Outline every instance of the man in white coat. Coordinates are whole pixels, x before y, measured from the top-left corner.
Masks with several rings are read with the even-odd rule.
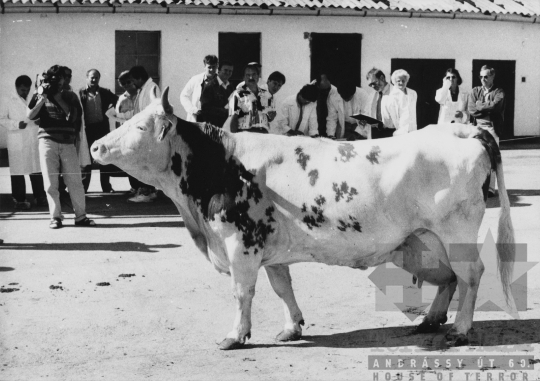
[[[317,85],[305,85],[298,94],[287,97],[284,101],[281,108],[281,112],[276,122],[275,130],[271,129],[272,133],[283,134],[290,136],[300,135],[311,136],[318,136],[318,129],[316,105],[318,93]]]
[[[417,94],[415,91],[406,87],[410,77],[406,70],[400,69],[392,72],[392,81],[394,85],[390,93],[387,97],[383,97],[382,102],[382,112],[383,122],[385,126],[389,126],[395,128],[394,136],[405,134],[417,130],[416,112]]]
[[[334,96],[331,91],[328,98],[329,103],[328,106],[327,129],[327,136],[339,139],[344,139],[353,140],[370,138],[369,131],[371,129],[363,125],[357,120],[350,116],[361,113],[366,115],[368,104],[368,96],[366,91],[349,82],[344,82],[337,87],[338,97]]]
[[[183,89],[180,96],[180,101],[187,114],[186,119],[187,121],[196,122],[198,117],[201,113],[201,105],[200,100],[203,87],[216,76],[218,65],[218,58],[214,55],[207,55],[203,61],[205,68],[204,72],[194,76],[189,80]]]
[[[9,99],[3,100],[0,112],[0,125],[7,130],[8,155],[10,167],[12,194],[16,209],[27,210],[32,206],[26,199],[26,185],[24,175],[29,175],[36,205],[41,206],[47,206],[47,201],[40,166],[38,143],[38,127],[35,122],[28,119],[26,115],[28,96],[32,83],[31,79],[24,74],[16,79],[15,86],[16,90]]]

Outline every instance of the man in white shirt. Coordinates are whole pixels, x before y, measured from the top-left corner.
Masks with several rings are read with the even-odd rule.
[[[268,133],[269,129],[268,106],[269,108],[271,95],[268,91],[258,86],[259,78],[259,67],[252,65],[247,65],[244,70],[244,77],[245,85],[236,90],[231,96],[229,104],[230,122],[225,128],[234,133],[244,131],[263,133]]]
[[[134,106],[133,115],[137,114],[143,110],[156,99],[161,98],[161,92],[158,85],[150,78],[144,67],[140,66],[135,66],[130,69],[130,75],[132,79],[132,82],[138,90],[137,96],[134,102]],[[157,193],[154,187],[143,183],[129,175],[129,180],[132,188],[136,190],[136,193],[134,197],[128,199],[128,202],[141,203],[153,202],[157,197]]]
[[[218,58],[214,55],[206,55],[203,61],[205,68],[204,72],[194,76],[190,79],[183,89],[180,96],[180,101],[187,114],[186,119],[187,121],[196,122],[198,117],[201,113],[201,106],[200,101],[202,90],[207,83],[215,77],[218,69]]]
[[[393,87],[390,83],[387,82],[384,73],[379,69],[373,68],[367,73],[366,78],[368,82],[368,86],[374,90],[369,94],[367,111],[366,115],[379,120],[379,121],[383,121],[382,114],[382,98],[389,95]],[[382,127],[375,125],[371,125],[371,138],[375,139],[387,137],[391,137],[395,131],[395,129],[384,125]]]
[[[318,136],[318,129],[316,105],[318,93],[318,89],[316,85],[306,85],[295,95],[290,96],[284,100],[279,117],[277,118],[276,127],[272,132],[289,136],[301,135],[310,136]]]
[[[413,90],[406,87],[410,77],[405,70],[400,69],[392,72],[392,81],[394,86],[387,98],[383,96],[382,103],[382,112],[383,122],[385,126],[391,126],[395,128],[394,136],[408,133],[417,130],[416,113],[417,93]]]

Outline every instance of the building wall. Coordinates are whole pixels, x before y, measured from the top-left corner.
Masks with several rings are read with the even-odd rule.
[[[536,24],[484,21],[419,18],[404,18],[273,16],[188,15],[174,14],[84,14],[76,13],[42,14],[0,14],[0,83],[3,96],[12,91],[15,78],[24,73],[35,79],[36,74],[56,63],[68,66],[73,69],[73,88],[84,87],[86,70],[96,67],[102,73],[101,86],[114,89],[115,30],[160,30],[162,48],[161,69],[162,87],[170,86],[170,100],[179,116],[186,117],[178,99],[182,88],[191,76],[203,71],[202,57],[207,54],[218,54],[218,32],[262,32],[262,60],[264,78],[275,69],[283,72],[288,79],[278,96],[278,101],[295,92],[310,79],[310,56],[309,39],[305,39],[305,32],[336,33],[362,33],[361,78],[365,87],[365,74],[374,66],[382,69],[389,76],[391,58],[454,58],[464,80],[464,86],[470,87],[472,82],[472,59],[493,59],[516,60],[515,135],[540,135],[540,26]],[[5,136],[0,136],[0,147],[5,146]],[[526,82],[521,83],[521,77],[526,77]]]

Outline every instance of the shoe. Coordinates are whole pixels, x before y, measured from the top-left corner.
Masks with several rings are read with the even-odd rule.
[[[149,203],[154,201],[155,199],[155,195],[153,199],[150,193],[150,195],[145,195],[139,192],[133,197],[128,199],[127,201],[131,203]]]
[[[24,201],[22,202],[16,202],[15,205],[15,209],[20,210],[29,210],[31,209],[31,205],[28,201]]]
[[[40,197],[36,199],[35,198],[35,202],[36,206],[48,206],[48,202],[46,197]]]
[[[112,188],[108,188],[110,189],[103,190],[103,193],[115,193],[115,190]]]
[[[488,190],[488,198],[492,198],[497,196],[496,195],[495,191],[491,190]]]
[[[52,229],[58,229],[62,227],[62,223],[61,219],[58,218],[54,218],[50,220],[49,228]]]
[[[85,218],[79,221],[75,221],[75,225],[77,226],[88,227],[94,227],[98,225],[92,220],[86,217]]]
[[[149,195],[150,199],[154,200],[157,199],[158,195],[157,196],[157,191],[153,191],[155,192],[151,192]]]

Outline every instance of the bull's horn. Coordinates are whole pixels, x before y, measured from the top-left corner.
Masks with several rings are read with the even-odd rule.
[[[169,87],[166,87],[163,93],[161,98],[162,106],[164,110],[167,114],[172,114],[173,110],[173,109],[168,100],[168,95]]]

